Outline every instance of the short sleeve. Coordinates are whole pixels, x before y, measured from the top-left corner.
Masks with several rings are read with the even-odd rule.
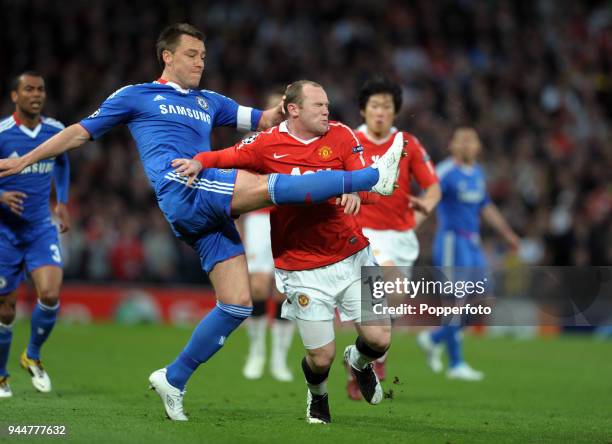
[[[92,139],[96,139],[100,137],[117,125],[126,123],[132,118],[134,111],[133,87],[129,85],[118,90],[109,96],[96,111],[79,123],[89,132]]]

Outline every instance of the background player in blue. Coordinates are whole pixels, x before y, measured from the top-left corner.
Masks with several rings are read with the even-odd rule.
[[[51,392],[51,382],[40,360],[40,348],[49,336],[55,323],[59,306],[59,295],[63,274],[58,229],[52,224],[49,203],[52,178],[54,178],[57,200],[54,213],[58,220],[60,233],[69,230],[67,206],[69,181],[69,167],[67,155],[63,153],[55,158],[38,162],[26,168],[17,176],[0,178],[0,397],[11,397],[12,393],[8,381],[7,361],[12,340],[12,324],[15,317],[16,289],[29,272],[37,292],[38,300],[31,317],[31,334],[28,346],[21,356],[21,366],[30,373],[34,387],[41,392]],[[44,79],[37,72],[29,71],[17,76],[11,88],[11,98],[16,107],[13,115],[0,121],[0,158],[18,158],[59,132],[65,127],[56,120],[41,116],[46,96]]]
[[[184,385],[195,370],[221,348],[229,334],[251,314],[252,308],[244,250],[232,217],[269,205],[320,202],[344,193],[370,190],[387,194],[392,193],[403,146],[388,150],[376,166],[353,171],[327,171],[301,176],[278,175],[261,176],[244,171],[209,169],[203,171],[196,180],[179,175],[171,168],[172,159],[190,158],[200,151],[210,150],[210,132],[214,126],[232,126],[243,129],[264,129],[280,122],[282,118],[281,105],[265,112],[237,105],[235,101],[214,92],[197,89],[204,69],[205,50],[203,34],[191,25],[178,24],[165,28],[157,41],[157,55],[164,72],[158,81],[124,87],[114,93],[91,116],[67,128],[23,158],[0,160],[0,177],[17,173],[30,164],[80,146],[91,138],[98,138],[118,124],[126,124],[135,140],[145,171],[157,197],[159,206],[177,237],[188,243],[199,253],[203,269],[208,273],[216,292],[217,305],[197,326],[188,344],[173,363],[151,374],[149,381],[161,398],[168,417],[174,420],[187,420],[183,410]]]
[[[434,241],[433,265],[443,267],[469,267],[482,269],[486,268],[486,261],[480,247],[480,216],[499,233],[513,250],[519,247],[520,239],[509,226],[497,208],[491,201],[487,191],[484,173],[476,161],[481,148],[479,137],[473,128],[462,127],[455,130],[450,143],[451,157],[438,164],[436,170],[442,190],[442,198],[437,210],[437,230]],[[434,372],[438,373],[442,371],[441,353],[442,342],[446,344],[449,358],[449,367],[447,374],[448,378],[475,381],[482,380],[484,374],[471,368],[462,358],[461,326],[443,326],[431,332],[422,332],[418,337],[419,346],[426,352],[429,365]]]

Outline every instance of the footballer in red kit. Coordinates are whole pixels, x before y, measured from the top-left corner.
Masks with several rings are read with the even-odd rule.
[[[377,263],[384,266],[411,267],[419,255],[419,244],[414,230],[431,212],[441,198],[441,193],[434,167],[425,149],[414,135],[403,131],[405,157],[401,158],[399,175],[395,191],[389,196],[378,196],[375,204],[363,206],[358,217],[364,233],[370,241]],[[393,125],[402,103],[402,95],[400,86],[384,78],[374,78],[366,81],[359,93],[360,112],[364,122],[355,132],[364,150],[364,156],[367,163],[374,162],[389,149],[398,131]],[[347,391],[350,398],[357,401],[362,397],[350,370]],[[374,369],[381,380],[385,378],[385,354],[374,363]],[[411,188],[413,179],[423,192],[421,196],[412,195]]]
[[[335,338],[333,323],[336,308],[342,321],[354,320],[358,336],[355,344],[345,348],[344,358],[352,372],[364,399],[371,404],[379,404],[383,398],[382,387],[372,368],[372,362],[386,353],[391,341],[390,321],[377,325],[361,324],[361,267],[377,265],[355,214],[359,211],[362,197],[366,203],[372,197],[367,193],[351,193],[316,205],[298,205],[273,208],[270,216],[272,245],[278,290],[286,295],[282,314],[284,318],[295,320],[306,351],[302,366],[308,387],[307,398],[307,421],[311,423],[330,423],[331,419],[328,402],[327,379],[335,354]],[[329,103],[325,91],[319,84],[309,81],[298,81],[288,86],[284,105],[287,119],[277,127],[247,138],[228,150],[200,153],[193,158],[200,167],[239,168],[265,173],[281,173],[295,175],[307,175],[323,170],[359,170],[366,166],[363,149],[358,139],[350,128],[339,122],[329,121]],[[389,151],[403,147],[404,142],[400,133],[394,140]],[[197,168],[188,172],[190,176],[200,172]]]

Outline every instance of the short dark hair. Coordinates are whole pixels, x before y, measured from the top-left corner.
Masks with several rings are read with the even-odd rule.
[[[288,114],[288,104],[291,103],[297,104],[300,108],[302,106],[304,99],[303,92],[303,88],[306,84],[314,87],[323,88],[321,85],[313,81],[307,80],[300,80],[289,84],[285,91],[285,97],[283,106],[286,114]]]
[[[396,115],[400,111],[402,104],[402,91],[400,86],[396,83],[384,77],[374,77],[369,79],[364,83],[359,92],[359,98],[358,96],[360,110],[365,110],[368,100],[372,95],[381,94],[389,94],[392,96]]]
[[[156,43],[156,51],[159,64],[163,68],[165,65],[162,56],[164,49],[174,53],[182,35],[188,35],[204,42],[205,40],[205,35],[193,25],[186,23],[176,23],[166,27],[160,34]]]
[[[34,70],[26,70],[15,76],[11,81],[10,85],[10,89],[11,93],[13,91],[17,92],[21,81],[22,76],[40,77],[44,79],[43,77],[38,71]]]

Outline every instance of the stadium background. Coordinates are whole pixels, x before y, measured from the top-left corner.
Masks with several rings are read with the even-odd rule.
[[[153,46],[160,29],[170,22],[187,20],[206,31],[208,53],[202,86],[225,93],[246,105],[262,105],[266,94],[296,79],[309,78],[324,84],[331,98],[333,116],[354,126],[358,124],[357,89],[370,74],[386,74],[402,84],[405,104],[397,125],[418,135],[436,162],[444,158],[452,128],[459,124],[475,124],[484,142],[483,160],[492,197],[525,241],[521,256],[512,256],[485,230],[486,252],[492,264],[509,268],[524,264],[569,265],[612,264],[612,130],[612,6],[609,1],[536,0],[302,1],[100,1],[0,0],[0,116],[13,112],[8,90],[11,77],[24,69],[37,69],[47,78],[48,96],[45,113],[68,124],[90,114],[107,96],[122,85],[155,80],[159,74]],[[54,392],[47,397],[35,393],[16,359],[28,339],[29,321],[17,321],[9,366],[15,395],[2,410],[2,424],[66,424],[72,442],[358,442],[367,437],[368,442],[611,442],[612,421],[609,414],[612,366],[609,343],[577,335],[542,335],[529,341],[468,335],[465,340],[470,361],[488,375],[478,386],[449,381],[428,371],[410,333],[397,331],[387,372],[397,381],[384,383],[392,398],[376,409],[346,399],[345,376],[338,362],[332,368],[329,387],[335,424],[326,429],[308,427],[303,418],[303,380],[281,385],[268,375],[254,384],[239,376],[248,345],[243,328],[235,333],[224,349],[191,379],[185,405],[192,420],[184,425],[165,423],[156,395],[145,393],[146,375],[174,357],[191,333],[192,325],[213,302],[198,260],[189,248],[175,241],[157,207],[125,127],[71,153],[71,231],[63,237],[67,280],[62,293],[63,320],[114,319],[130,324],[162,317],[178,326],[59,322],[45,350],[45,363],[53,379]],[[433,220],[421,229],[422,263],[429,263]],[[229,146],[239,137],[233,130],[220,130],[214,134],[214,147]],[[297,376],[303,351],[295,339],[289,360]],[[17,312],[26,317],[35,295],[27,289]],[[338,331],[338,351],[354,340],[353,333]]]
[[[357,106],[357,89],[370,74],[384,74],[401,83],[404,90],[404,106],[397,124],[420,138],[436,163],[445,157],[451,130],[458,124],[475,124],[484,142],[483,161],[492,198],[525,241],[520,260],[529,264],[566,265],[612,264],[612,194],[610,183],[612,168],[612,14],[609,1],[377,1],[343,1],[157,2],[139,1],[67,2],[2,0],[2,29],[0,36],[1,116],[12,112],[8,89],[9,79],[21,70],[35,68],[47,78],[48,96],[45,114],[70,124],[90,114],[107,96],[122,85],[156,80],[160,72],[153,49],[156,36],[166,23],[188,19],[207,33],[207,57],[202,86],[228,95],[243,104],[261,106],[266,93],[302,77],[323,83],[330,97],[333,117],[356,127],[360,122]],[[67,280],[128,281],[199,283],[205,280],[192,249],[175,241],[158,209],[126,129],[121,129],[71,154],[71,201],[72,231],[63,238]],[[486,251],[492,264],[507,260],[504,248],[485,234]],[[233,130],[216,132],[213,146],[227,147],[239,137]],[[419,236],[423,239],[421,262],[429,263],[429,239],[434,223],[429,223]]]

